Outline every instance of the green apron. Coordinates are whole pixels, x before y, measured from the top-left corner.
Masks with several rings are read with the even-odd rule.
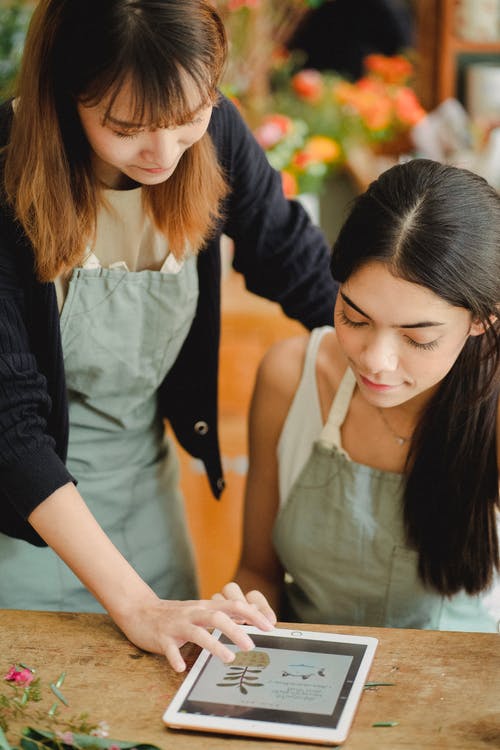
[[[156,271],[127,272],[121,269],[79,268],[74,270],[61,316],[61,330],[69,401],[70,433],[67,464],[86,503],[109,537],[139,574],[161,598],[175,599],[194,598],[197,594],[194,558],[187,531],[183,503],[178,486],[178,461],[172,446],[164,436],[164,426],[157,409],[157,390],[178,355],[194,317],[198,294],[198,283],[195,258],[189,257],[175,274]],[[0,608],[15,608],[78,611],[103,611],[95,599],[50,548],[37,548],[25,542],[0,535]]]
[[[352,461],[342,448],[340,429],[347,413],[356,381],[349,368],[338,390],[322,433],[277,517],[273,531],[274,546],[286,572],[283,620],[344,625],[497,632],[497,623],[484,607],[481,596],[471,596],[461,592],[451,597],[445,597],[423,585],[418,576],[416,552],[407,546],[402,514],[403,475],[375,469]]]

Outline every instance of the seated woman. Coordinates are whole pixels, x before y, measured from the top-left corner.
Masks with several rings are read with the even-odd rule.
[[[500,622],[498,529],[500,442],[500,197],[482,178],[464,170],[423,159],[390,168],[357,200],[334,245],[331,270],[341,286],[334,314],[334,326],[315,329],[311,335],[281,342],[268,352],[259,369],[250,415],[250,466],[247,486],[243,551],[235,582],[224,588],[226,598],[243,598],[241,590],[260,589],[283,620],[354,625],[482,631],[497,631]]]

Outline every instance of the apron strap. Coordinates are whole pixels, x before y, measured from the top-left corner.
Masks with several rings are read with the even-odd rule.
[[[332,403],[328,417],[319,439],[321,443],[330,448],[334,446],[342,451],[340,429],[346,417],[354,389],[356,385],[356,380],[353,372],[350,367],[347,367]]]

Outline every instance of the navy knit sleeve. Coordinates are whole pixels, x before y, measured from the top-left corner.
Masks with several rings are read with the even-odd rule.
[[[22,319],[19,301],[0,297],[0,478],[1,492],[20,515],[26,518],[37,505],[60,486],[72,480],[62,461],[55,452],[55,441],[47,432],[47,419],[50,412],[51,404],[47,391],[45,377],[38,372],[36,359],[30,351]]]
[[[247,287],[250,291],[280,303],[286,314],[299,320],[309,328],[332,323],[334,305],[338,286],[332,279],[329,267],[330,254],[326,239],[320,229],[312,224],[302,206],[298,202],[285,199],[282,190],[281,175],[270,166],[264,153],[232,103],[223,99],[215,112],[212,133],[220,158],[230,182],[231,191],[226,210],[227,221],[224,230],[235,242],[234,268],[244,275]]]
[[[31,251],[19,228],[11,219],[3,204],[0,213],[0,532],[25,539],[37,545],[45,544],[25,519],[44,500],[58,488],[73,480],[65,466],[65,409],[60,407],[64,400],[59,399],[55,410],[49,393],[63,393],[63,367],[52,320],[57,314],[57,305],[47,305],[47,285],[38,284],[33,275]],[[52,381],[48,389],[47,373]]]

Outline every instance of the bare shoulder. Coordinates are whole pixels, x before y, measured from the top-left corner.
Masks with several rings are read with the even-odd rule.
[[[292,397],[299,384],[302,372],[309,338],[308,334],[282,340],[273,345],[266,353],[260,364],[257,375],[257,384],[269,391],[275,396],[282,398]]]
[[[279,434],[285,420],[302,377],[307,349],[310,337],[306,335],[283,340],[273,345],[264,356],[258,371],[253,400],[254,411],[258,411],[262,415],[264,408],[266,413],[265,419],[268,427],[272,427],[275,434]],[[335,331],[332,329],[324,334],[321,339],[316,360],[316,373],[318,390],[323,416],[328,413],[329,408],[348,363],[339,345]]]

